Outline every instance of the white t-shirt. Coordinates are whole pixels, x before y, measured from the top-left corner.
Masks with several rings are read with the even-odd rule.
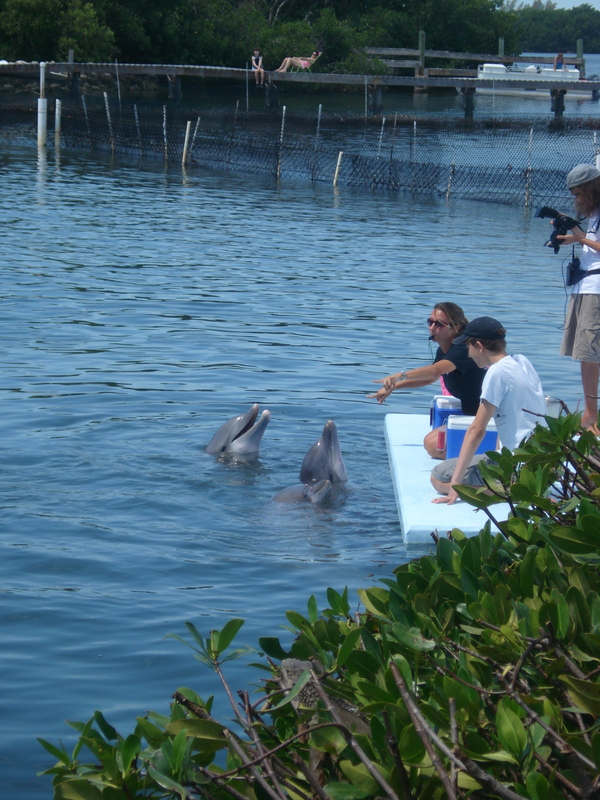
[[[496,407],[494,418],[501,445],[514,450],[522,440],[530,435],[537,423],[542,421],[536,414],[546,415],[546,407],[543,391],[539,377],[529,360],[523,355],[505,356],[489,367],[483,380],[481,398]],[[534,413],[526,413],[523,409]]]
[[[597,274],[584,278],[573,286],[572,290],[572,294],[600,294],[600,274]],[[600,253],[586,245],[582,245],[580,256],[580,268],[584,270],[600,269]],[[600,234],[598,229],[600,225],[600,215],[597,214],[590,217],[588,221],[588,228],[585,237],[595,242],[600,240]]]

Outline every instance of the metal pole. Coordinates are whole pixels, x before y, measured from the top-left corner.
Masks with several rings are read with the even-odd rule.
[[[42,148],[46,147],[47,139],[47,100],[45,96],[45,62],[40,62],[40,95],[37,102],[38,112],[38,123],[37,140],[38,148]]]
[[[55,135],[55,147],[60,149],[61,129],[61,100],[57,99],[55,102],[55,127],[54,131]]]
[[[364,113],[365,123],[367,122],[368,114],[368,80],[366,74],[364,79],[365,85],[364,100],[365,98],[364,109]]]
[[[340,169],[343,155],[343,151],[339,151],[337,163],[334,176],[333,185],[333,186],[337,186]]]
[[[189,140],[191,127],[191,121],[187,121],[186,128],[184,144],[182,160],[182,164],[184,165],[187,163],[188,149]]]

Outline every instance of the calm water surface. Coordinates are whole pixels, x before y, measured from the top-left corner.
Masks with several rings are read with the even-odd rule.
[[[34,737],[73,742],[65,719],[86,720],[99,707],[124,734],[132,730],[135,716],[151,708],[165,713],[171,692],[183,684],[195,687],[204,697],[219,690],[215,681],[168,632],[184,633],[183,622],[191,619],[204,633],[234,615],[248,620],[238,642],[256,645],[259,635],[276,634],[287,608],[302,610],[312,592],[323,606],[327,586],[355,589],[387,576],[397,564],[423,551],[402,546],[383,436],[385,411],[426,412],[433,392],[430,388],[395,396],[384,408],[365,398],[375,377],[426,363],[430,357],[425,320],[437,299],[458,301],[471,317],[484,312],[499,317],[509,330],[510,350],[526,353],[538,369],[547,390],[575,406],[580,392],[576,365],[557,356],[565,298],[560,275],[560,257],[542,247],[548,223],[528,218],[522,210],[483,203],[451,203],[292,184],[278,186],[266,179],[216,175],[66,154],[39,162],[33,145],[0,149],[3,191],[0,200],[4,263],[0,276],[1,506],[0,551],[0,680],[4,693],[0,722],[0,765],[4,797],[34,800],[50,796],[50,782],[34,774],[52,763]],[[269,500],[279,490],[297,481],[301,460],[329,417],[336,421],[350,479],[346,492],[322,508],[279,507]],[[203,451],[218,425],[257,401],[273,413],[257,464],[221,463]],[[235,687],[255,676],[235,661],[227,669]]]

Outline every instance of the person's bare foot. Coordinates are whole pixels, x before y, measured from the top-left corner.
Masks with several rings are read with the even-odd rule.
[[[596,414],[596,417],[590,416],[584,414],[582,417],[581,424],[582,428],[589,430],[596,436],[600,436],[600,428],[598,424],[598,419]]]

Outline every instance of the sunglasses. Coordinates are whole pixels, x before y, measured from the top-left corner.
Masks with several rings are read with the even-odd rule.
[[[442,322],[442,321],[429,318],[428,320],[427,318],[427,324],[429,327],[434,326],[438,329],[441,329],[445,327],[451,328],[452,324]]]

